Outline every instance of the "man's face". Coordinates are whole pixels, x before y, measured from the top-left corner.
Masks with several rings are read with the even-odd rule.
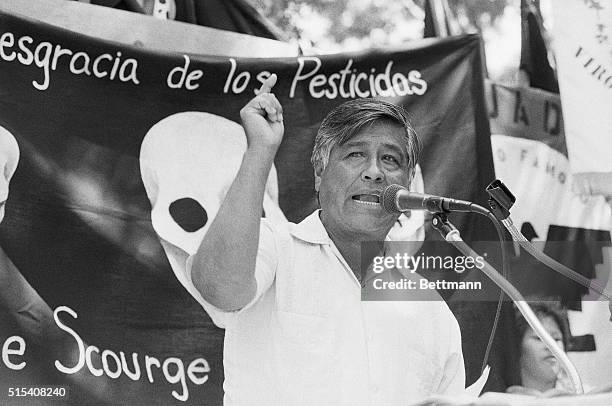
[[[321,218],[330,236],[351,240],[383,240],[399,215],[387,213],[379,203],[379,197],[386,186],[392,184],[409,185],[408,168],[409,164],[404,141],[405,129],[399,125],[387,120],[377,121],[363,129],[342,145],[338,145],[331,150],[329,161],[324,171],[317,170],[315,174],[315,188],[318,192],[322,211]]]

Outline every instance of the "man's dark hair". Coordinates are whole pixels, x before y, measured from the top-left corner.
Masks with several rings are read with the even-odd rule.
[[[331,151],[335,146],[344,144],[360,131],[375,122],[385,120],[397,124],[405,129],[405,149],[408,158],[409,178],[413,177],[420,150],[420,144],[416,133],[409,121],[405,110],[401,107],[385,101],[371,98],[350,100],[338,106],[331,111],[322,122],[318,131],[313,149],[311,160],[314,169],[324,170],[328,162]]]

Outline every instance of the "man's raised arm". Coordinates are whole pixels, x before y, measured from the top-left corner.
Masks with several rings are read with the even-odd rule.
[[[260,222],[266,181],[284,132],[282,107],[271,91],[277,79],[273,73],[264,83],[258,95],[242,108],[240,115],[247,139],[247,147],[239,170],[219,210],[193,259],[191,271],[192,280],[196,288],[207,302],[225,311],[238,310],[250,302],[256,293],[255,268],[259,240]]]

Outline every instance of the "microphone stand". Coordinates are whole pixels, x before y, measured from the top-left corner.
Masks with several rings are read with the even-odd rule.
[[[612,300],[612,295],[605,290],[605,288],[595,281],[588,278],[562,264],[545,254],[536,249],[530,241],[526,239],[524,235],[514,226],[512,220],[509,216],[505,219],[501,220],[501,222],[511,235],[514,241],[518,242],[521,247],[538,260],[557,272],[579,284],[600,294],[600,295],[608,300]]]
[[[514,204],[516,199],[506,185],[501,181],[496,179],[487,186],[486,190],[490,197],[488,202],[494,217],[498,219],[510,234],[513,240],[535,258],[553,270],[581,285],[598,293],[608,300],[612,300],[612,294],[608,293],[605,288],[595,281],[589,279],[536,249],[533,245],[514,225],[510,215],[510,209]]]
[[[484,260],[484,266],[482,270],[492,281],[510,297],[528,323],[552,353],[567,373],[572,383],[576,394],[580,394],[584,393],[582,383],[579,375],[575,367],[564,352],[546,330],[529,306],[520,292],[494,268]],[[433,214],[432,223],[434,228],[439,231],[445,240],[457,248],[464,256],[473,258],[475,260],[478,255],[468,244],[464,242],[455,226],[449,221],[446,213],[437,213]]]

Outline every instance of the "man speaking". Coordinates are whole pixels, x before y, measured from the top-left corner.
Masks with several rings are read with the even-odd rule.
[[[399,216],[385,211],[378,201],[382,190],[390,184],[409,186],[417,162],[418,140],[402,109],[392,104],[372,99],[352,100],[334,109],[323,121],[317,135],[312,156],[320,208],[298,224],[275,224],[261,217],[266,180],[284,132],[282,106],[271,92],[277,77],[273,74],[240,113],[248,144],[240,169],[196,254],[188,259],[186,272],[206,309],[217,325],[226,329],[224,349],[225,405],[287,406],[296,405],[394,405],[409,404],[432,394],[450,394],[463,392],[465,377],[459,326],[443,300],[361,302],[361,243],[367,241],[383,241]]]

